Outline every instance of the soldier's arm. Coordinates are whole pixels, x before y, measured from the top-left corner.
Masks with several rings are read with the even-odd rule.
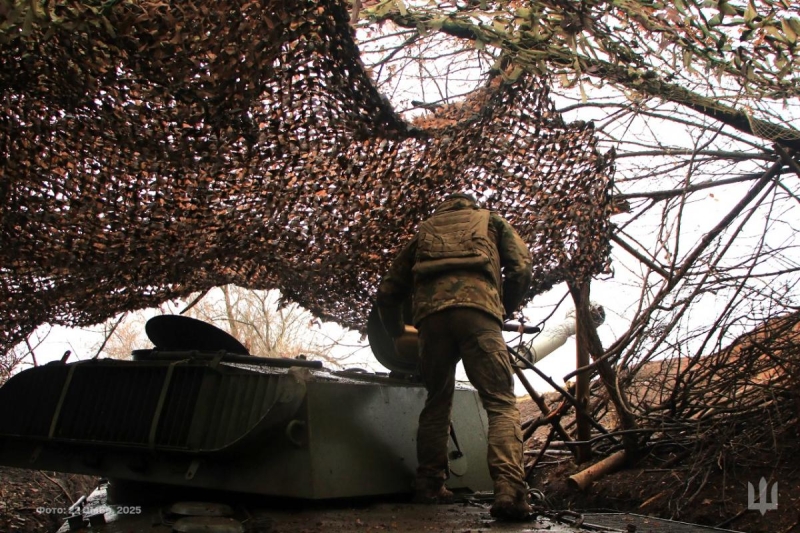
[[[496,215],[496,227],[498,231],[498,246],[503,274],[503,305],[507,316],[512,314],[518,308],[530,286],[532,278],[532,260],[530,252],[526,244],[509,223],[500,217]]]
[[[413,275],[412,271],[416,253],[416,238],[413,238],[401,251],[393,262],[388,272],[379,285],[377,296],[377,303],[382,323],[389,334],[393,337],[399,337],[404,331],[404,323],[402,315],[402,306],[405,300],[412,295],[413,287]]]

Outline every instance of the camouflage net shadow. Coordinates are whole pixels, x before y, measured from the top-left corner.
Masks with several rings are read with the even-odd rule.
[[[613,168],[611,157],[598,154],[591,125],[565,125],[548,98],[547,80],[528,78],[510,84],[497,79],[466,101],[407,124],[373,86],[360,61],[344,5],[334,1],[294,2],[195,2],[172,5],[150,1],[97,4],[58,3],[33,17],[15,21],[13,9],[1,33],[0,172],[0,352],[8,350],[42,323],[81,325],[98,323],[120,312],[152,306],[189,293],[229,283],[256,289],[275,288],[316,315],[355,329],[364,329],[374,289],[397,249],[445,193],[472,190],[513,223],[535,255],[533,295],[564,279],[586,279],[608,266],[609,198]]]

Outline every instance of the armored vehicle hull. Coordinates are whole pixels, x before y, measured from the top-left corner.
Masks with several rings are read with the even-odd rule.
[[[268,495],[316,499],[411,492],[416,461],[416,418],[426,398],[421,385],[378,375],[310,368],[305,361],[261,359],[257,365],[226,361],[225,353],[180,352],[160,353],[153,351],[147,361],[102,360],[64,364],[55,363],[24,371],[0,388],[0,463],[11,466],[79,473],[117,479]],[[487,423],[475,391],[466,387],[455,392],[450,487],[479,491],[492,489],[485,460]]]

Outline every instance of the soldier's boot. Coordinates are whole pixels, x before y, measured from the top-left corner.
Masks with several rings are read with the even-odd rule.
[[[454,494],[444,484],[444,482],[436,479],[422,478],[417,478],[415,485],[415,491],[413,499],[413,503],[432,504],[444,504],[453,503],[454,499]]]
[[[500,521],[525,521],[532,518],[532,508],[528,501],[527,492],[524,488],[516,488],[508,486],[500,486],[495,491],[495,499],[490,511],[491,516]]]

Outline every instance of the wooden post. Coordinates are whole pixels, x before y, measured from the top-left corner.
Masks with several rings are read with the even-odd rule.
[[[621,428],[630,432],[622,434],[622,443],[626,451],[626,459],[632,462],[638,459],[640,451],[638,439],[635,431],[630,431],[638,429],[635,417],[628,408],[621,392],[617,387],[617,378],[615,370],[607,360],[601,360],[604,351],[595,327],[592,321],[592,314],[589,297],[589,281],[577,283],[568,283],[576,307],[576,338],[579,356],[578,363],[580,367],[587,365],[590,359],[595,360],[596,369],[605,388],[611,402],[614,406]],[[580,386],[582,378],[587,388],[590,376],[590,372],[579,372],[576,377]],[[582,351],[585,350],[587,359],[580,359]]]
[[[587,281],[577,286],[572,293],[575,304],[576,313],[575,317],[576,323],[576,346],[577,368],[583,368],[590,364],[591,358],[585,328],[589,327],[591,317],[581,311],[588,308],[589,292],[589,285]],[[580,408],[576,410],[576,424],[577,428],[576,441],[588,441],[591,437],[591,424],[589,420],[590,372],[582,372],[576,375],[576,399]],[[576,462],[579,464],[587,461],[591,458],[592,450],[590,444],[579,443],[577,447]]]

